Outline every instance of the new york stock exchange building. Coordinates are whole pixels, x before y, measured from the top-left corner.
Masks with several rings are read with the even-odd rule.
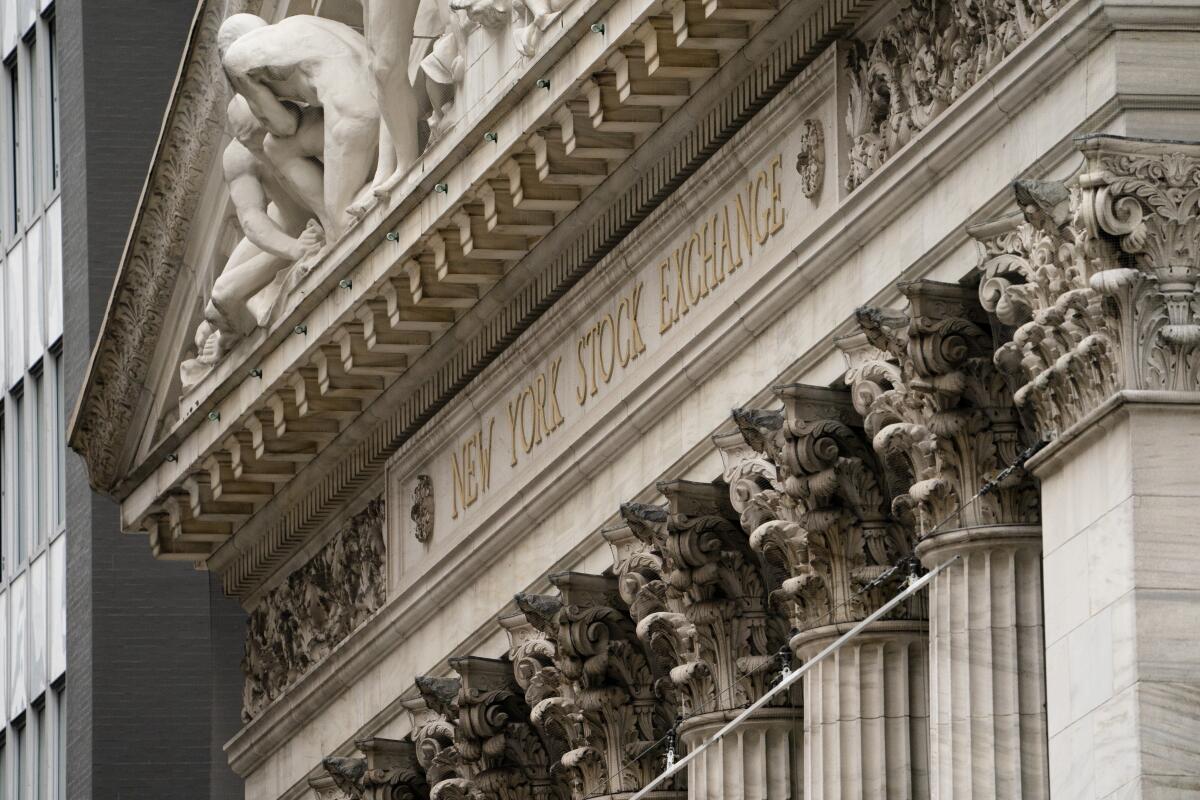
[[[1200,28],[1197,0],[324,0],[201,0],[72,429],[95,489],[120,501],[123,529],[144,535],[155,556],[209,570],[246,611],[242,727],[224,749],[250,800],[466,800],[934,798],[1179,798],[1200,796],[1200,147]]]

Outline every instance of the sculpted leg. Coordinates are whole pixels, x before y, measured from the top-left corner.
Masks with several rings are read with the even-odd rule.
[[[364,24],[371,69],[384,128],[380,134],[380,158],[373,185],[376,196],[384,196],[400,182],[418,156],[417,128],[418,104],[417,95],[408,78],[407,72],[412,44],[412,36],[417,4],[398,0],[364,0]]]
[[[353,221],[350,209],[355,197],[369,179],[374,166],[379,127],[378,118],[350,115],[340,116],[333,109],[325,108],[324,189],[325,205],[332,221],[327,229],[327,242],[332,242],[341,237]]]
[[[272,134],[266,136],[263,143],[264,154],[277,169],[281,179],[290,187],[301,203],[315,214],[325,231],[333,231],[333,216],[326,207],[324,171],[319,160],[324,154],[324,122],[322,112],[317,109],[307,109],[302,116],[295,136],[277,137]]]
[[[231,256],[230,264],[214,284],[211,297],[211,305],[223,319],[210,319],[219,329],[223,329],[222,322],[230,329],[243,336],[250,334],[257,326],[257,321],[248,308],[248,301],[274,279],[279,270],[286,266],[286,262],[270,253],[259,252],[234,264]],[[249,242],[243,241],[239,248]],[[235,248],[235,257],[238,252]]]

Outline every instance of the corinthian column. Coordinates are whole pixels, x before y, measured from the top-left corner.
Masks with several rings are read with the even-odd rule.
[[[988,321],[971,289],[925,281],[901,286],[911,305],[908,315],[874,309],[859,309],[860,333],[840,343],[850,362],[846,378],[881,461],[887,466],[894,513],[911,521],[918,538],[916,552],[926,569],[958,559],[932,581],[929,594],[930,746],[931,796],[935,798],[1043,798],[1048,796],[1039,529],[1036,485],[1020,470],[982,496],[978,493],[1016,459],[1030,438],[1022,430],[1005,377],[992,365],[993,345]]]
[[[758,480],[758,488],[744,475],[730,482],[744,527],[753,531],[750,545],[786,576],[776,595],[790,610],[794,633],[789,644],[801,662],[808,661],[897,591],[906,571],[884,581],[886,571],[911,553],[911,533],[891,517],[875,457],[847,392],[797,384],[776,389],[785,407],[784,413],[734,411],[734,417],[747,444],[772,465]],[[923,598],[914,599],[812,669],[803,679],[804,708],[805,798],[928,798],[926,625]]]
[[[1040,436],[1051,443],[1028,464],[1041,481],[1045,536],[1046,624],[1050,782],[1055,798],[1190,797],[1200,789],[1200,650],[1196,621],[1200,615],[1200,482],[1196,478],[1200,437],[1200,311],[1200,145],[1092,136],[1076,141],[1087,163],[1073,185],[1025,182],[1015,188],[1026,221],[987,239],[980,298],[1012,337],[996,354],[996,363],[1015,377],[1017,403],[1035,422]]]

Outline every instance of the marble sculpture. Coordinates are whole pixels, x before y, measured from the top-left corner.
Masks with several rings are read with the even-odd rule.
[[[424,0],[412,4],[390,0],[362,0],[363,34],[338,21],[307,15],[290,16],[272,24],[250,13],[233,14],[220,25],[217,42],[221,63],[234,95],[228,106],[226,124],[231,139],[222,156],[223,174],[242,237],[216,276],[193,340],[194,350],[179,367],[183,393],[191,391],[243,338],[268,325],[292,289],[354,223],[400,184],[420,154],[422,112],[427,112],[425,147],[444,137],[456,121],[455,98],[465,74],[468,37],[479,27],[495,31],[510,23],[517,50],[526,57],[535,54],[545,31],[572,0]]]

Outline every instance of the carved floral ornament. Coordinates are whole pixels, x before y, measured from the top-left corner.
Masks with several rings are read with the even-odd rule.
[[[1062,3],[1056,0],[909,0],[871,43],[859,43],[850,51],[847,66],[851,86],[845,124],[851,138],[850,165],[844,186],[852,191],[924,129],[1056,13]]]
[[[808,119],[802,124],[796,166],[800,179],[801,190],[804,196],[815,200],[823,184],[825,164],[825,149],[823,129],[818,119]]]
[[[370,501],[365,510],[350,519],[314,557],[289,575],[283,584],[267,593],[248,618],[242,667],[244,677],[243,720],[248,722],[322,659],[384,603],[385,589],[383,565],[385,556],[383,501]]]
[[[413,532],[417,542],[426,543],[431,539],[434,531],[435,511],[435,499],[431,475],[418,475],[413,488],[410,512],[410,518],[414,524]]]

